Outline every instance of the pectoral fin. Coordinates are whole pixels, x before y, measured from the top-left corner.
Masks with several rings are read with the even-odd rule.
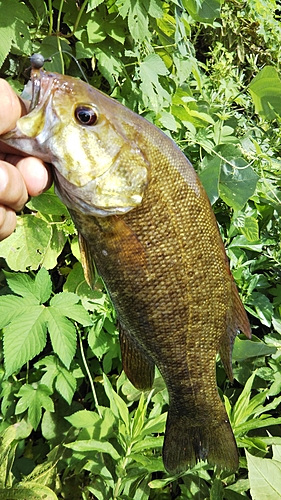
[[[81,263],[83,268],[85,279],[88,284],[91,288],[93,288],[95,281],[95,269],[88,242],[87,241],[79,232],[78,239],[79,237],[79,245],[81,257]]]
[[[251,330],[248,318],[246,312],[239,296],[238,291],[236,285],[233,280],[232,285],[233,290],[232,297],[232,305],[229,318],[226,332],[221,341],[219,352],[222,361],[226,372],[229,379],[233,382],[232,361],[232,355],[233,347],[236,335],[241,332],[249,338],[251,338]]]
[[[128,335],[124,329],[120,325],[120,344],[123,368],[131,383],[139,390],[148,390],[153,386],[155,366],[153,362],[138,343],[138,342]]]

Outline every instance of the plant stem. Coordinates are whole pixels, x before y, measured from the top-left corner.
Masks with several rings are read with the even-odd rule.
[[[49,30],[48,35],[51,35],[53,30],[53,19],[52,4],[52,0],[48,0],[49,17]]]
[[[79,327],[78,329],[78,333],[80,349],[83,362],[85,369],[89,378],[90,383],[93,396],[97,410],[97,411],[99,415],[101,419],[102,417],[102,415],[99,409],[99,405],[96,392],[95,390],[94,383],[91,373],[88,366],[84,351],[81,334]]]

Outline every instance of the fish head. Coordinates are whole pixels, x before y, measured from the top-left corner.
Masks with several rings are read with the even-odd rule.
[[[73,77],[47,72],[41,69],[33,69],[27,92],[31,91],[31,108],[28,114],[20,118],[15,129],[1,137],[5,142],[26,153],[37,156],[45,161],[53,164],[56,189],[62,200],[69,208],[98,216],[103,216],[125,213],[141,204],[149,180],[150,164],[137,138],[139,133],[138,126],[134,121],[135,114],[116,101],[82,81]]]

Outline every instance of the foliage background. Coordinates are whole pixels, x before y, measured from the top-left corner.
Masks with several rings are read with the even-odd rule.
[[[98,276],[93,291],[85,283],[80,262],[76,233],[67,211],[51,190],[30,202],[19,218],[16,232],[0,244],[0,325],[3,341],[1,354],[0,499],[158,499],[273,500],[281,498],[281,436],[280,425],[281,353],[280,145],[281,85],[279,77],[281,33],[279,3],[273,0],[166,0],[64,0],[0,0],[0,76],[7,79],[16,91],[21,91],[27,79],[28,57],[35,51],[52,58],[46,69],[81,77],[81,71],[70,55],[74,54],[89,82],[155,123],[174,139],[193,163],[210,197],[227,250],[233,274],[253,326],[253,341],[237,338],[234,349],[234,386],[229,384],[219,360],[217,366],[218,385],[232,424],[241,454],[239,471],[235,475],[200,464],[180,476],[169,477],[163,468],[161,453],[168,398],[162,379],[158,373],[152,392],[141,394],[129,383],[122,370],[114,312]]]

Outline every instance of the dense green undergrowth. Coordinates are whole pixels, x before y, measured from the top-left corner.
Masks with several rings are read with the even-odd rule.
[[[280,150],[281,82],[279,78],[281,26],[279,20],[278,2],[271,0],[228,1],[210,0],[105,0],[8,0],[0,0],[0,76],[7,79],[16,91],[21,91],[27,79],[28,57],[35,51],[52,58],[45,69],[87,78],[89,82],[155,123],[176,141],[196,168],[211,200],[227,250],[233,274],[252,324],[253,340],[237,338],[233,355],[235,383],[231,386],[219,361],[217,367],[218,383],[240,450],[240,469],[235,475],[200,464],[183,474],[170,478],[164,469],[161,456],[168,398],[162,378],[158,374],[152,391],[142,394],[129,383],[122,371],[115,314],[99,278],[92,291],[86,284],[81,266],[76,232],[66,209],[51,191],[31,200],[19,218],[16,231],[0,245],[0,325],[3,341],[1,355],[0,499],[149,499],[276,500],[281,498],[281,364],[281,295]],[[79,61],[80,69],[72,58],[71,53]]]

